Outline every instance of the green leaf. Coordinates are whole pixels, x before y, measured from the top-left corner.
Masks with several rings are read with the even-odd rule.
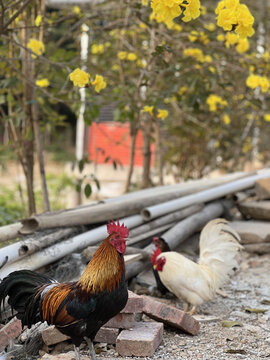
[[[222,327],[226,327],[228,328],[238,326],[242,327],[244,325],[241,322],[237,321],[222,320],[221,323]]]
[[[83,159],[78,162],[78,166],[80,173],[83,171],[85,163],[85,162]]]
[[[268,311],[268,309],[252,308],[245,308],[245,311],[251,313],[264,313]]]
[[[90,197],[92,192],[92,188],[90,184],[86,184],[85,188],[84,189],[85,196],[88,198]]]
[[[96,185],[98,190],[100,190],[100,182],[99,181],[95,176],[94,179],[93,179]]]

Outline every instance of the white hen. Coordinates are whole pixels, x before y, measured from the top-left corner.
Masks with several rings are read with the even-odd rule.
[[[217,290],[224,284],[233,268],[237,266],[236,254],[242,247],[239,242],[240,238],[236,231],[231,228],[225,219],[214,219],[207,224],[203,229],[200,236],[200,253],[199,264],[195,263],[177,252],[167,252],[161,253],[158,248],[152,256],[152,262],[154,267],[158,272],[162,283],[173,293],[179,298],[183,299],[187,304],[187,311],[190,304],[194,305],[189,313],[194,314],[196,311],[196,307],[204,302],[209,301],[213,299]]]

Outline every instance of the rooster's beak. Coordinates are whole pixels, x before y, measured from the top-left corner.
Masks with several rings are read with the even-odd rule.
[[[153,265],[154,270],[158,269],[157,268],[157,265],[155,265],[157,264]]]

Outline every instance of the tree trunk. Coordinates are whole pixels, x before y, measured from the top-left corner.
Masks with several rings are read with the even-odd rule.
[[[161,185],[164,185],[163,170],[163,161],[161,145],[160,136],[160,125],[158,119],[155,124],[156,136],[156,164],[158,171],[159,183],[157,184]]]
[[[25,75],[24,86],[24,105],[25,119],[22,133],[23,149],[23,168],[26,179],[27,190],[28,198],[28,211],[30,215],[36,212],[36,208],[34,192],[33,188],[34,170],[34,138],[32,108],[31,104],[33,101],[33,85],[26,80],[34,81],[34,63],[32,58],[30,54],[26,49],[22,49],[22,71]],[[29,37],[28,30],[28,22],[27,9],[23,14],[24,23],[24,27],[21,32],[22,39],[22,43],[26,48]]]
[[[130,123],[130,128],[131,142],[130,157],[128,173],[125,186],[125,193],[129,191],[130,183],[131,185],[131,180],[134,168],[134,166],[135,148],[137,136],[138,129],[136,127],[136,123]]]
[[[43,148],[42,136],[40,130],[38,112],[38,106],[35,102],[32,105],[32,110],[34,126],[35,140],[36,146],[40,172],[42,188],[44,210],[46,211],[50,211],[50,207],[49,198],[46,180],[45,165],[44,163]],[[33,96],[35,96],[35,91],[33,91]]]
[[[151,144],[150,135],[148,129],[146,128],[147,129],[143,129],[143,153],[144,157],[143,162],[143,167],[142,184],[142,188],[146,188],[150,187],[151,183],[150,175],[151,155],[151,147],[150,149]]]

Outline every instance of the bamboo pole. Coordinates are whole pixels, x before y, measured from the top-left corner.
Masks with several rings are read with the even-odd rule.
[[[261,174],[256,175],[246,178],[238,180],[225,184],[208,189],[191,195],[185,196],[179,199],[172,200],[165,203],[149,207],[142,210],[142,215],[145,220],[150,220],[163,215],[186,207],[194,204],[199,203],[208,202],[222,197],[226,195],[252,187],[255,185],[256,180],[264,178],[270,175],[270,171],[268,170]]]
[[[76,229],[72,228],[64,228],[53,232],[49,234],[46,234],[37,238],[29,237],[29,238],[15,243],[0,249],[0,265],[6,258],[6,264],[9,264],[32,254],[38,251],[58,242],[62,239],[72,235],[72,234],[76,233]]]
[[[201,190],[208,189],[221,183],[225,183],[239,177],[247,176],[245,173],[239,173],[235,174],[230,174],[219,179],[202,179],[198,181],[163,187],[166,189],[160,187],[153,189],[141,191],[125,195],[111,201],[107,201],[103,204],[84,206],[66,210],[33,216],[22,220],[23,228],[19,231],[23,234],[28,234],[41,229],[68,226],[72,226],[97,223],[119,218],[133,215],[139,212],[146,206],[150,206],[154,205],[189,194],[195,193]]]
[[[162,217],[160,217],[150,222],[144,224],[138,227],[131,230],[129,236],[129,237],[133,239],[133,238],[157,228],[158,227],[165,225],[169,223],[174,223],[193,214],[202,210],[204,206],[201,204],[197,204],[186,208],[169,214]]]
[[[107,228],[106,224],[86,232],[82,234],[77,235],[71,238],[41,250],[31,255],[10,264],[6,264],[0,271],[0,279],[6,276],[11,272],[22,269],[35,270],[56,261],[65,256],[71,253],[76,251],[80,251],[88,246],[97,244],[102,241],[108,236],[107,232]],[[120,218],[120,223],[124,223],[128,228],[132,228],[139,225],[143,223],[143,219],[140,215],[136,215],[121,219]]]
[[[0,227],[0,243],[3,242],[14,239],[18,236],[19,236],[19,232],[23,225],[19,222],[13,224],[7,225]]]

